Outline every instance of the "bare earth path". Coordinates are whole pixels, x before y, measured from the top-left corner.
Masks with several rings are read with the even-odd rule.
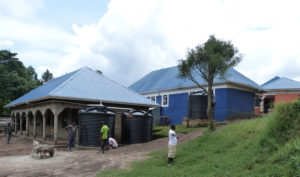
[[[0,177],[13,176],[27,177],[40,176],[95,176],[100,170],[107,169],[127,168],[130,161],[148,159],[148,153],[154,150],[162,149],[167,147],[168,138],[160,138],[147,143],[137,144],[125,146],[109,151],[104,154],[97,153],[95,149],[83,150],[76,150],[69,152],[62,150],[57,150],[53,158],[42,159],[42,160],[31,157],[31,141],[16,137],[13,138],[11,144],[7,145],[3,136],[0,136]],[[184,134],[178,134],[180,138],[178,143],[189,141],[199,136],[202,132],[202,130],[197,130]],[[12,152],[15,156],[11,156]]]

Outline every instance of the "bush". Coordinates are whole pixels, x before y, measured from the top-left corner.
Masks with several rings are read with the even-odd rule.
[[[286,141],[290,139],[291,136],[295,134],[296,130],[300,129],[299,128],[298,121],[299,123],[300,115],[300,101],[296,101],[298,102],[285,103],[281,103],[277,104],[275,108],[275,113],[269,118],[271,119],[267,127],[266,132],[262,138],[260,142],[260,144],[264,147],[268,148],[268,150],[272,152],[273,151],[279,148],[278,147],[278,146],[283,145]]]

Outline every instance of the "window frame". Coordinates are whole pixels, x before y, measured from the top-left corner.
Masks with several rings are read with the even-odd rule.
[[[154,102],[156,102],[156,96],[150,96],[150,100]],[[155,99],[152,99],[153,98]]]
[[[163,94],[161,100],[161,105],[164,107],[168,107],[169,105],[169,94]],[[168,103],[164,104],[164,98],[166,95],[166,102]]]

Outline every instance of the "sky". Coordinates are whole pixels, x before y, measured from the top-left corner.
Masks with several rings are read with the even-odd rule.
[[[206,42],[210,35],[214,35],[219,39],[231,41],[243,56],[242,61],[234,68],[249,78],[260,84],[276,76],[289,78],[300,81],[300,11],[298,10],[300,3],[296,0],[210,0],[92,0],[85,1],[81,0],[0,0],[0,50],[8,50],[18,54],[18,58],[27,66],[33,66],[40,77],[47,68],[57,77],[85,66],[95,70],[101,70],[104,75],[123,85],[128,86],[154,70],[178,65],[178,60],[186,58],[187,50]]]

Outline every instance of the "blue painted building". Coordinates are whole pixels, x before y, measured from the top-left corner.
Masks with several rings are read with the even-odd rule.
[[[195,83],[187,79],[178,78],[178,67],[173,67],[162,69],[151,72],[130,86],[129,88],[138,92],[161,105],[161,116],[169,116],[171,124],[182,124],[182,119],[187,117],[188,103],[188,96],[192,93],[201,91],[201,89],[197,87]],[[224,78],[216,77],[213,87],[216,103],[214,113],[216,121],[223,121],[232,117],[247,115],[253,115],[254,111],[255,97],[256,93],[261,92],[262,88],[256,83],[234,69],[230,67]],[[202,78],[198,77],[197,81],[204,87],[208,86]]]

